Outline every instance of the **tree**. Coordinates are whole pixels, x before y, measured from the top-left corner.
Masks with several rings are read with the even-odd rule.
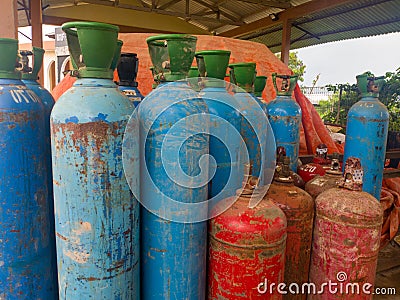
[[[348,84],[338,84],[334,85],[327,85],[326,88],[334,93],[328,101],[320,102],[319,112],[322,119],[326,122],[336,123],[344,125],[346,124],[348,111],[353,104],[357,102],[360,98],[357,86]],[[385,105],[386,105],[390,115],[389,130],[394,131],[400,131],[400,118],[398,117],[400,114],[400,67],[394,72],[387,72],[385,76],[385,83],[379,94],[379,100]]]
[[[291,51],[289,54],[289,62],[288,67],[293,71],[294,75],[298,75],[298,80],[302,82],[304,81],[304,77],[303,76],[305,73],[306,65],[304,65],[303,61],[297,56],[298,52],[294,51]],[[279,53],[275,55],[280,59],[281,58],[281,54]]]

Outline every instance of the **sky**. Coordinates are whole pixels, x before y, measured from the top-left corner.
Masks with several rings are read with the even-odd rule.
[[[306,86],[310,86],[318,74],[321,74],[316,86],[324,86],[328,84],[348,83],[353,84],[356,80],[356,76],[370,70],[375,76],[379,76],[383,75],[387,72],[395,72],[400,66],[400,32],[371,37],[354,39],[323,44],[294,50],[306,66],[306,72],[304,75],[304,81],[301,85]],[[43,34],[54,33],[55,26],[43,25]],[[31,36],[31,27],[24,27],[18,29],[25,34]],[[19,33],[20,42],[25,43],[31,42]],[[43,40],[51,40],[46,36]]]
[[[400,66],[400,33],[387,34],[371,37],[354,39],[323,44],[294,50],[298,52],[298,56],[306,66],[306,71],[302,85],[307,86],[312,86],[312,82],[318,74],[321,74],[316,86],[325,86],[326,84],[347,83],[352,84],[356,82],[356,76],[370,70],[375,76],[379,76],[383,75],[387,72],[395,72]]]

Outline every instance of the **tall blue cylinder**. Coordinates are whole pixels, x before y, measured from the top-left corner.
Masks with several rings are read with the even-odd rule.
[[[214,204],[219,201],[236,195],[236,190],[242,187],[243,162],[241,160],[241,153],[244,149],[240,133],[241,123],[240,108],[235,99],[227,90],[228,84],[224,79],[228,66],[231,52],[224,50],[207,50],[197,52],[195,56],[198,67],[195,69],[191,68],[189,75],[196,76],[189,81],[194,88],[199,81],[201,90],[199,94],[204,100],[208,108],[210,116],[210,121],[209,152],[215,161],[216,165],[209,167],[210,179],[208,187],[208,193],[209,199],[213,199],[209,206],[211,212]]]
[[[41,100],[43,104],[44,108],[44,122],[45,144],[45,155],[46,167],[47,179],[48,193],[49,211],[50,233],[52,245],[52,265],[55,283],[57,284],[57,273],[56,250],[55,234],[54,211],[53,188],[52,166],[51,157],[50,130],[50,117],[51,111],[55,103],[54,99],[50,93],[44,88],[35,80],[27,79],[22,80],[26,85],[26,86],[34,92]]]
[[[175,124],[186,117],[198,115],[202,120],[207,110],[207,106],[185,82],[174,82],[166,84],[161,84],[147,96],[139,106],[140,132],[141,144],[145,145],[144,157],[146,170],[141,169],[141,202],[146,207],[141,210],[141,264],[142,300],[155,299],[205,299],[205,291],[207,231],[207,221],[191,223],[189,219],[186,223],[174,221],[189,212],[184,209],[173,212],[169,198],[175,199],[186,204],[207,201],[207,185],[197,188],[187,188],[168,175],[167,170],[179,164],[188,176],[197,176],[200,171],[199,164],[200,158],[208,153],[209,140],[207,135],[199,133],[208,125],[201,122],[189,121],[184,124],[184,130],[179,130],[172,133],[172,139],[177,142],[170,149],[177,155],[176,159],[170,156],[163,159],[162,148],[166,138]],[[152,211],[148,210],[147,203],[154,203]],[[149,173],[151,180],[145,177],[145,171]],[[159,192],[155,192],[153,186],[157,187]]]
[[[242,180],[238,174],[242,168],[241,163],[241,140],[240,136],[241,124],[241,120],[240,113],[234,108],[237,107],[235,98],[226,91],[226,86],[220,87],[206,87],[200,91],[200,95],[204,100],[208,108],[209,114],[218,117],[214,120],[211,120],[210,124],[209,151],[210,155],[215,159],[216,165],[215,173],[208,186],[208,194],[210,199],[216,196],[215,200],[220,200],[235,196],[236,190],[240,188]],[[232,129],[237,129],[238,136],[233,134]],[[222,123],[219,118],[223,119],[228,123]]]
[[[0,238],[0,299],[56,299],[56,288],[51,266],[52,237],[50,232],[48,192],[45,159],[45,146],[44,107],[39,97],[32,91],[28,89],[20,79],[20,74],[13,71],[17,55],[18,41],[7,39],[0,39],[1,58],[0,63],[0,128],[1,132],[0,139],[1,170],[0,191],[0,217],[1,221]],[[5,58],[7,44],[12,48],[10,57]],[[10,59],[10,70],[4,70],[5,59]]]
[[[240,63],[230,64],[230,82],[236,85],[233,89],[235,93],[234,97],[241,106],[241,133],[246,145],[249,159],[249,163],[253,166],[252,171],[252,175],[260,178],[263,185],[268,185],[272,180],[273,171],[275,167],[275,157],[273,153],[275,152],[275,141],[271,127],[266,117],[266,105],[254,95],[254,83],[256,76],[256,63]],[[242,155],[242,160],[246,159]]]
[[[139,205],[132,195],[124,174],[122,159],[122,146],[124,130],[133,108],[129,100],[118,92],[116,86],[111,80],[83,78],[76,81],[71,89],[61,96],[54,107],[51,116],[52,150],[55,212],[60,299],[77,299],[82,298],[107,299],[139,299]]]
[[[389,119],[389,114],[387,108],[378,99],[378,90],[383,84],[383,78],[376,80],[373,77],[368,79],[366,75],[361,75],[356,77],[362,95],[361,100],[353,105],[349,110],[347,118],[346,135],[344,157],[344,162],[350,157],[358,157],[364,170],[363,177],[363,191],[367,192],[379,200],[382,186],[383,173],[386,149]],[[375,82],[376,86],[376,91],[366,90],[367,84],[367,79],[371,83]]]
[[[116,50],[118,27],[101,23],[81,22],[71,22],[63,25],[63,29],[66,33],[71,56],[75,66],[80,65],[74,72],[78,78],[72,87],[59,98],[51,113],[51,134],[54,192],[56,240],[60,299],[118,299],[122,300],[139,299],[140,295],[139,284],[139,204],[133,196],[125,176],[122,157],[124,131],[134,108],[128,98],[120,93],[112,79],[111,59],[120,53]],[[133,162],[132,166],[139,178],[139,162]],[[131,180],[132,191],[138,189],[138,181]],[[131,137],[134,144],[138,144],[138,137]],[[81,56],[86,65],[80,62]],[[103,50],[98,53],[97,47]]]
[[[293,172],[297,171],[298,158],[299,154],[300,131],[301,119],[301,107],[290,97],[296,84],[297,76],[276,75],[274,72],[273,79],[277,92],[277,97],[267,105],[267,110],[268,118],[275,136],[276,146],[279,147],[284,147],[286,151],[286,156],[290,157],[290,167]],[[282,89],[276,87],[276,83],[275,78],[281,76],[285,80],[290,80],[290,83],[288,82],[282,84]]]

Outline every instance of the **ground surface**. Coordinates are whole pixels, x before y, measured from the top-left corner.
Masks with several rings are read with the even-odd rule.
[[[396,288],[396,295],[374,295],[373,300],[384,300],[388,299],[392,300],[400,300],[400,246],[395,242],[393,242],[382,249],[379,254],[375,285],[376,288]],[[400,236],[397,236],[397,238],[400,243]]]

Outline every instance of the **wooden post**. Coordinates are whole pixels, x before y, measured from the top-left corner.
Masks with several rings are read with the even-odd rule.
[[[17,0],[1,0],[0,19],[0,38],[7,38],[18,39],[18,21],[17,4]]]
[[[42,1],[40,0],[31,0],[31,7],[30,5],[31,12],[31,16],[32,36],[32,46],[43,48],[42,27]],[[43,87],[44,80],[44,76],[43,65],[41,69],[39,72],[39,82]]]
[[[283,22],[282,38],[281,55],[281,61],[288,65],[289,61],[290,40],[291,36],[291,21],[288,19],[284,19]]]

